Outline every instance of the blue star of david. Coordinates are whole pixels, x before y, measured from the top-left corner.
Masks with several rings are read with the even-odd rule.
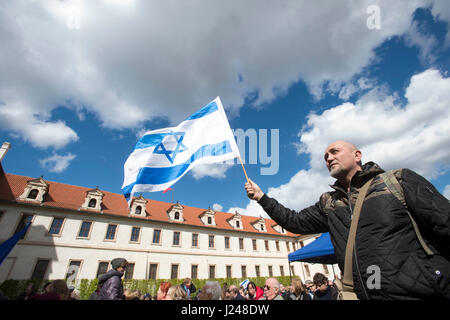
[[[167,135],[159,145],[157,145],[153,152],[153,153],[158,154],[164,154],[173,165],[173,163],[178,153],[184,152],[185,151],[189,149],[182,143],[183,137],[184,139],[185,132],[171,132],[167,134]],[[167,150],[163,143],[165,139],[165,141],[170,143],[171,142],[167,140],[169,136],[170,137],[174,137],[176,142],[176,146],[174,150]],[[174,144],[173,140],[171,144]]]

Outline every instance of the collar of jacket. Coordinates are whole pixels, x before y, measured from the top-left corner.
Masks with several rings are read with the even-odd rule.
[[[379,174],[386,172],[375,163],[370,161],[366,163],[362,166],[362,171],[357,171],[351,180],[350,186],[358,189],[362,187],[365,182]],[[337,179],[334,184],[329,186],[338,191],[344,192],[344,194],[348,194],[345,189],[340,183]]]

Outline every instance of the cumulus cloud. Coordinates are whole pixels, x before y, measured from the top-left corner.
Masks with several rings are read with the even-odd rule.
[[[0,127],[20,134],[27,141],[33,141],[32,133],[53,125],[63,132],[61,140],[49,142],[45,145],[58,147],[76,141],[76,134],[64,123],[50,118],[51,111],[59,105],[71,109],[83,120],[87,112],[93,112],[105,128],[140,130],[143,121],[165,116],[176,124],[197,109],[219,95],[227,108],[237,111],[249,95],[253,94],[257,106],[270,101],[286,92],[291,84],[302,78],[316,96],[321,96],[326,82],[328,88],[341,88],[373,60],[375,48],[392,36],[404,34],[410,26],[412,14],[416,8],[431,3],[426,0],[394,1],[378,1],[382,17],[381,30],[370,30],[366,25],[368,6],[373,4],[372,0],[324,1],[289,1],[251,0],[243,2],[205,1],[194,4],[176,0],[158,1],[55,1],[17,1],[3,1],[0,7],[0,35],[2,39],[2,53],[0,57],[0,110],[4,113],[20,101],[20,107],[16,109],[17,117],[29,117],[33,123],[38,123],[33,131],[21,131],[9,121],[0,116]],[[433,13],[445,20],[450,18],[444,13],[448,6],[443,0],[433,7]],[[342,92],[344,98],[359,88],[346,86],[347,90]]]
[[[77,156],[69,152],[65,155],[61,155],[55,154],[47,158],[40,160],[39,161],[40,165],[44,168],[48,170],[49,172],[60,173],[64,171],[76,157]]]
[[[308,116],[308,120],[299,133],[299,152],[310,155],[310,169],[299,171],[289,182],[281,186],[269,188],[267,193],[289,208],[299,210],[312,204],[319,199],[320,194],[328,190],[332,181],[324,164],[323,155],[325,148],[334,140],[345,140],[353,142],[363,152],[363,162],[374,161],[386,170],[407,167],[432,180],[445,173],[450,169],[450,126],[450,107],[450,78],[444,77],[436,70],[431,69],[412,77],[405,94],[407,101],[406,105],[401,105],[395,94],[389,95],[384,88],[375,88],[358,100],[355,104],[346,103],[329,109],[320,114],[312,113]],[[247,215],[267,217],[258,204],[252,200],[245,208],[230,208],[228,212],[236,210]],[[449,187],[444,192],[448,198]]]
[[[209,164],[203,164],[195,166],[191,171],[193,176],[196,180],[198,180],[205,177],[211,177],[215,178],[222,179],[226,177],[226,172],[233,164],[228,163],[224,162],[225,163]]]
[[[220,213],[223,209],[223,206],[219,204],[215,203],[214,205],[213,203],[212,209],[215,211],[219,211]]]

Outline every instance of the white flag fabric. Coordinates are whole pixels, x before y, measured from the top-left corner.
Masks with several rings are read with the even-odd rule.
[[[138,142],[133,151],[126,161],[124,167],[124,180],[122,191],[126,199],[130,202],[135,192],[146,192],[163,191],[175,183],[192,168],[200,164],[221,162],[239,157],[239,151],[219,97],[218,97],[182,122],[177,127],[160,129],[146,132]]]

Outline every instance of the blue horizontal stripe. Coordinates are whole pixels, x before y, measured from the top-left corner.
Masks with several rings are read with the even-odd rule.
[[[134,150],[138,149],[142,149],[150,147],[154,147],[160,144],[164,138],[165,137],[171,133],[161,133],[159,134],[151,134],[145,135],[139,140],[135,146]]]
[[[135,184],[148,184],[155,185],[167,183],[175,180],[184,174],[185,172],[189,168],[190,164],[202,158],[210,156],[220,156],[232,152],[231,146],[228,140],[212,145],[205,145],[200,148],[185,162],[181,164],[170,167],[145,167],[140,169],[135,182],[123,188],[122,191],[128,202],[132,190]]]
[[[213,101],[186,119],[187,120],[194,120],[205,116],[218,110],[217,104]]]

